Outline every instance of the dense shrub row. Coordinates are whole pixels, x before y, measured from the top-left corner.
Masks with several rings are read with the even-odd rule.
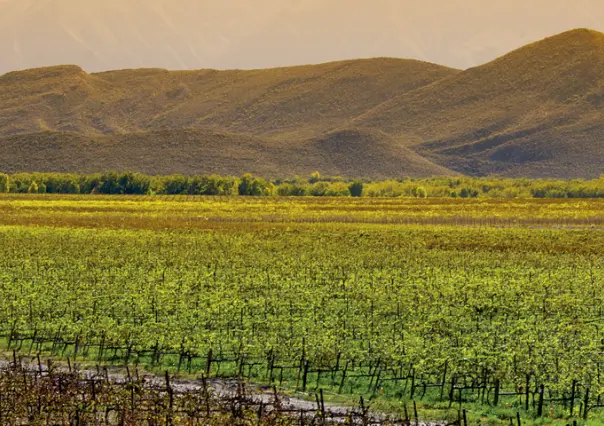
[[[501,198],[604,198],[604,176],[594,180],[511,179],[499,178],[444,177],[417,179],[405,178],[379,181],[365,180],[354,181],[338,177],[321,177],[319,173],[314,173],[308,178],[277,179],[272,181],[246,174],[241,177],[211,175],[207,176],[152,176],[130,172],[107,172],[99,174],[25,173],[10,175],[0,173],[0,192],[23,193],[102,194],[231,195],[254,196],[322,196],[413,197],[420,198],[435,197],[474,198],[478,197]]]

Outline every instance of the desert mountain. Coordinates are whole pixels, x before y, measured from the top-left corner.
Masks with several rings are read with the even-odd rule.
[[[315,170],[334,175],[380,177],[404,175],[425,176],[453,173],[417,155],[387,135],[375,130],[354,129],[334,134],[331,130],[395,96],[435,82],[459,71],[420,61],[379,58],[368,60],[347,61],[310,66],[244,71],[169,71],[157,69],[128,70],[89,74],[76,66],[60,66],[12,72],[0,77],[0,138],[0,162],[7,171],[37,170],[86,172],[111,168],[128,169],[153,173],[233,173],[254,172],[267,176],[307,174]]]
[[[167,175],[177,173],[188,175],[201,174],[241,175],[248,172],[261,176],[275,178],[294,175],[307,176],[314,171],[327,171],[328,175],[349,176],[360,176],[378,179],[407,175],[416,176],[451,175],[455,173],[425,159],[378,131],[356,129],[328,134],[321,138],[302,141],[276,142],[253,137],[190,128],[174,130],[161,130],[111,135],[85,135],[74,133],[43,132],[0,137],[0,164],[4,165],[3,170],[11,173],[23,171],[92,173],[107,170],[132,170],[153,175]]]
[[[243,71],[135,69],[91,74],[76,66],[40,68],[8,73],[0,77],[0,168],[10,171],[31,170],[93,171],[110,167],[162,173],[238,173],[246,171],[272,176],[285,176],[318,170],[325,174],[374,177],[425,176],[459,173],[467,174],[542,177],[597,177],[604,172],[604,113],[604,34],[588,30],[574,30],[528,45],[484,65],[460,71],[420,61],[383,58],[335,62],[317,65]]]
[[[496,173],[517,176],[597,176],[604,171],[604,114],[601,109],[604,104],[604,33],[581,29],[564,33],[524,47],[487,64],[467,70],[411,92],[400,95],[354,120],[353,124],[378,128],[394,136],[412,141],[411,148],[437,162],[463,173],[483,175]]]
[[[6,74],[0,77],[0,135],[46,130],[99,134],[188,127],[214,128],[236,133],[249,133],[259,136],[285,135],[299,137],[307,137],[336,127],[346,119],[352,118],[396,96],[455,74],[456,70],[418,61],[393,59],[373,59],[329,63],[321,65],[246,71],[170,71],[155,69],[128,70],[88,74],[76,65],[34,69]]]

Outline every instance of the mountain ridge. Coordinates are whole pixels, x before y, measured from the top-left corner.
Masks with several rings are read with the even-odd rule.
[[[345,174],[352,177],[396,177],[402,175],[429,176],[443,174],[489,175],[539,177],[597,177],[604,172],[604,85],[604,33],[579,28],[524,46],[488,63],[462,71],[422,61],[391,58],[377,58],[331,62],[313,65],[253,70],[220,70],[169,71],[161,69],[136,69],[89,73],[75,65],[48,67],[8,73],[0,76],[0,144],[21,152],[20,167],[27,169],[27,150],[19,150],[15,140],[26,146],[36,146],[37,140],[54,140],[62,134],[72,142],[86,138],[111,140],[115,150],[126,149],[124,144],[132,141],[145,156],[144,140],[172,164],[163,169],[153,159],[153,169],[184,172],[213,171],[204,164],[179,166],[187,147],[205,158],[216,158],[216,171],[256,171],[270,176],[306,173],[313,169],[307,160],[312,159],[323,174]],[[206,139],[216,142],[222,133],[226,152],[237,166],[228,167],[226,156],[211,157]],[[0,168],[14,170],[15,157],[3,152]],[[185,144],[181,147],[171,145],[172,154],[157,144],[168,143],[170,134]],[[128,154],[129,164],[117,162],[123,168],[142,169],[135,156]],[[246,152],[249,170],[237,158],[239,152]],[[107,164],[89,159],[98,168]],[[250,144],[249,151],[243,146],[246,139]],[[68,170],[68,163],[56,167]]]
[[[4,120],[0,120],[0,134],[45,130],[36,126],[41,119],[50,130],[77,130],[100,134],[106,133],[148,130],[165,126],[174,127],[209,127],[236,133],[250,132],[262,136],[270,136],[299,133],[295,138],[304,139],[334,129],[345,118],[357,115],[369,105],[376,105],[398,93],[403,93],[459,71],[422,61],[387,58],[376,58],[365,60],[341,61],[315,65],[278,68],[262,70],[215,70],[169,71],[154,69],[122,70],[88,74],[76,66],[44,67],[0,76],[0,111],[4,110]],[[54,100],[64,109],[62,118],[70,118],[66,128],[60,127],[64,124],[45,107]],[[28,115],[27,106],[32,106],[33,113]],[[18,110],[5,108],[18,105]]]
[[[510,145],[516,143],[516,152],[524,148],[517,143],[526,139],[525,146],[537,141],[542,145],[548,140],[556,139],[556,130],[582,122],[586,123],[566,137],[580,141],[585,149],[584,139],[594,138],[596,151],[585,155],[593,158],[593,153],[602,151],[600,113],[583,102],[590,97],[598,103],[604,86],[604,34],[591,30],[579,29],[557,35],[520,48],[484,65],[472,68],[396,97],[376,107],[353,121],[354,125],[380,128],[392,135],[404,135],[417,142],[411,145],[417,152],[436,162],[463,173],[483,175],[506,169],[493,150],[499,148],[511,149]],[[465,167],[459,160],[467,155],[474,156],[470,159],[473,166]],[[566,172],[556,171],[552,176],[566,175],[577,178],[568,167]],[[590,169],[598,165],[591,161]]]

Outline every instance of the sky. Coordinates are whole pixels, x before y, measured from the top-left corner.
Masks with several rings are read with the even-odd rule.
[[[525,44],[571,29],[583,27],[604,31],[604,0],[271,0],[0,0],[0,73],[18,69],[69,63],[79,65],[88,71],[128,68],[153,67],[176,69],[218,68],[260,68],[326,62],[335,60],[383,56],[418,59],[464,69],[484,63]]]

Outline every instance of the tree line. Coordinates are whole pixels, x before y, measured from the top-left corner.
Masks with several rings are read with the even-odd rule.
[[[571,180],[481,177],[442,177],[415,179],[407,177],[385,180],[358,179],[354,180],[338,177],[323,177],[318,171],[307,177],[298,177],[271,180],[249,174],[240,177],[211,175],[186,176],[182,175],[152,176],[138,173],[109,171],[94,174],[50,173],[20,173],[11,175],[0,173],[0,193],[98,194],[165,195],[267,196],[395,197],[413,197],[420,198],[437,197],[470,198],[484,197],[493,198],[604,198],[604,175],[598,179],[588,180],[579,179]]]

